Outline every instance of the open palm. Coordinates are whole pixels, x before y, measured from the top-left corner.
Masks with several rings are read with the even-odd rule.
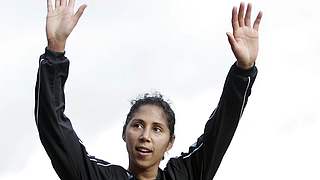
[[[229,42],[231,46],[232,50],[234,54],[237,59],[237,65],[243,68],[247,69],[253,66],[257,57],[259,44],[258,38],[259,36],[258,32],[259,26],[262,16],[262,12],[260,11],[254,23],[252,28],[251,23],[251,13],[252,5],[248,3],[247,10],[244,16],[244,11],[245,7],[244,3],[240,3],[239,13],[236,7],[233,8],[232,13],[232,21],[233,33],[227,33]]]
[[[74,12],[75,0],[55,0],[55,7],[53,7],[51,0],[47,0],[47,7],[46,32],[49,46],[54,46],[53,49],[59,49],[59,51],[62,47],[64,51],[64,46],[67,38],[70,34],[74,28],[86,7],[86,5],[81,5],[75,14]]]

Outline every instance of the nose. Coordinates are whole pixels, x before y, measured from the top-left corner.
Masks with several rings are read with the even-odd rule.
[[[145,128],[142,132],[140,138],[139,137],[140,141],[145,142],[151,142],[151,137],[150,130],[147,128]]]

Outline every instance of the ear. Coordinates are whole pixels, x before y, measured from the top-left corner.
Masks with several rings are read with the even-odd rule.
[[[170,150],[172,147],[174,143],[175,139],[175,135],[173,135],[170,139],[170,140],[167,147],[166,152]]]
[[[125,143],[126,141],[125,133],[122,133],[122,138]]]

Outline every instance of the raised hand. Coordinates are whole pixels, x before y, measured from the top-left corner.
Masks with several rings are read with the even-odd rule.
[[[252,6],[249,2],[246,9],[246,13],[244,15],[245,8],[245,4],[241,2],[240,7],[238,12],[237,7],[233,7],[232,14],[232,21],[233,33],[228,32],[227,34],[230,45],[233,52],[237,60],[237,66],[243,69],[248,69],[253,66],[256,60],[258,53],[258,44],[259,46],[258,37],[258,32],[259,26],[262,16],[262,12],[260,11],[257,16],[254,22],[253,26],[251,26],[251,14]]]
[[[48,49],[58,52],[63,52],[65,48],[66,41],[68,37],[76,25],[79,19],[83,13],[85,8],[86,8],[86,5],[81,5],[77,11],[78,12],[74,13],[75,0],[55,0],[55,4],[54,8],[51,0],[47,0],[47,11],[46,28],[46,32],[48,43]]]

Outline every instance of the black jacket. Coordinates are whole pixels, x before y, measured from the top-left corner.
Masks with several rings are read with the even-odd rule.
[[[99,159],[88,154],[83,144],[74,131],[70,121],[64,114],[65,105],[64,86],[68,76],[69,60],[62,54],[57,54],[46,50],[45,54],[40,56],[39,66],[35,94],[35,118],[41,141],[45,149],[51,160],[53,166],[59,177],[63,180],[124,180],[135,179],[134,174],[121,167]],[[217,107],[213,112],[205,126],[204,133],[200,136],[195,144],[190,147],[188,153],[182,153],[180,157],[171,158],[163,170],[159,169],[157,179],[162,180],[211,180],[214,176],[229,145],[236,129],[245,106],[257,73],[256,67],[246,70],[239,69],[234,63],[227,76],[221,97]]]

